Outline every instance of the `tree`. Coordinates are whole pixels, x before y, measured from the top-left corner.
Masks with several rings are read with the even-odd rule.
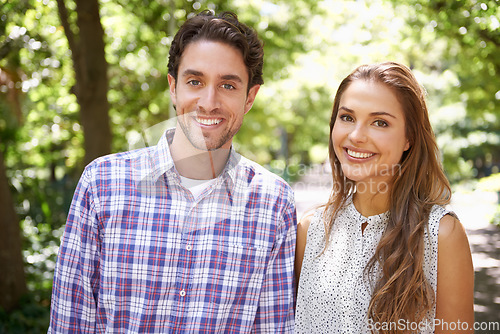
[[[0,266],[3,270],[0,280],[0,308],[9,311],[17,307],[20,299],[26,291],[26,281],[24,273],[24,263],[22,255],[22,248],[21,235],[19,227],[19,221],[11,191],[11,187],[8,177],[4,157],[4,153],[15,137],[16,129],[21,120],[20,90],[15,86],[20,79],[15,67],[17,57],[11,55],[19,50],[19,44],[17,40],[8,39],[3,41],[0,48],[0,60],[9,58],[0,68],[0,86],[4,88],[0,93],[0,113],[3,121],[0,125],[0,212],[2,216],[0,220],[0,228],[2,232],[0,236]],[[5,25],[0,23],[0,35],[5,33]]]
[[[19,228],[19,220],[15,210],[10,188],[6,173],[2,152],[0,149],[0,211],[2,214],[0,221],[0,228],[2,232],[0,235],[0,263],[2,268],[2,275],[0,275],[0,307],[7,311],[11,310],[18,305],[19,300],[26,291],[26,283],[24,273],[24,263],[22,255],[21,238]]]
[[[5,145],[0,145],[0,211],[2,214],[0,221],[0,228],[2,232],[0,235],[0,266],[5,269],[0,277],[0,307],[8,311],[18,306],[18,301],[26,291],[26,282],[24,274],[24,262],[22,256],[22,248],[21,237],[19,227],[19,220],[15,208],[11,192],[11,187],[7,175],[3,154],[3,150],[5,150]],[[0,83],[7,87],[11,87],[6,93],[0,106],[3,112],[5,119],[10,120],[11,125],[20,121],[20,104],[18,92],[13,84],[16,81],[14,77],[10,75],[6,68],[0,68]],[[12,138],[7,138],[13,135],[12,130],[5,132],[1,142],[4,144],[10,142]],[[9,111],[16,114],[17,118],[12,116]]]
[[[104,32],[101,25],[98,0],[75,0],[76,6],[78,34],[72,27],[64,0],[57,0],[59,16],[65,32],[72,55],[74,71],[76,80],[72,92],[76,95],[80,108],[80,115],[84,133],[85,163],[88,163],[96,157],[110,153],[112,140],[109,116],[109,105],[107,97],[108,90],[107,63],[105,57],[104,42],[103,38]]]
[[[55,170],[55,165],[51,158],[56,154],[47,154],[43,141],[53,142],[50,133],[51,127],[47,126],[46,118],[52,119],[57,111],[51,103],[58,98],[58,90],[61,86],[51,81],[51,73],[61,65],[50,51],[51,44],[40,34],[44,29],[33,29],[37,21],[46,23],[46,16],[40,16],[46,13],[47,8],[30,1],[0,1],[2,10],[0,17],[0,211],[2,215],[0,222],[2,233],[0,237],[0,266],[2,270],[0,277],[0,318],[4,317],[7,310],[9,319],[17,307],[22,307],[21,299],[27,300],[30,287],[41,283],[26,280],[32,276],[33,264],[40,265],[35,260],[27,261],[24,255],[41,250],[39,246],[37,251],[32,249],[32,240],[20,229],[20,225],[26,227],[29,211],[37,211],[41,208],[47,208],[45,200],[35,194],[51,192],[40,188],[39,171],[43,172],[51,178]],[[37,213],[32,220],[34,234],[38,239],[39,231],[49,226],[51,219],[47,216],[49,224],[42,224],[44,216]],[[41,244],[48,245],[47,238],[40,238]],[[0,332],[8,331],[0,322]],[[51,99],[44,99],[44,90]],[[40,120],[38,124],[33,124],[33,120]],[[43,81],[47,85],[40,85]]]
[[[414,44],[410,54],[412,64],[430,72],[447,73],[452,79],[452,85],[443,93],[443,87],[432,88],[431,94],[441,95],[440,106],[448,105],[453,111],[448,119],[443,119],[435,128],[440,136],[449,138],[442,143],[444,147],[444,162],[450,173],[452,180],[456,181],[468,171],[470,175],[480,177],[500,170],[500,59],[498,55],[500,48],[500,7],[498,1],[492,0],[477,1],[473,0],[458,1],[424,0],[420,1],[393,1],[397,11],[405,14],[407,24],[406,37]],[[457,160],[467,162],[461,172]]]

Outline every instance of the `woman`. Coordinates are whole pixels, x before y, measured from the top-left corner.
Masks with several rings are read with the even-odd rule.
[[[330,126],[329,152],[334,184],[331,196],[326,205],[301,221],[298,228],[296,263],[297,280],[299,279],[296,316],[296,333],[357,333],[364,332],[397,333],[413,332],[428,333],[472,333],[473,319],[473,269],[469,245],[463,228],[455,215],[444,207],[450,201],[451,191],[439,160],[439,153],[429,120],[423,91],[408,67],[395,63],[387,63],[361,66],[342,81],[335,97]]]

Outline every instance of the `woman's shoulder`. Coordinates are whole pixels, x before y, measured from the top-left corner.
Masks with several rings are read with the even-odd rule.
[[[456,215],[452,214],[446,214],[440,219],[439,226],[439,237],[440,241],[443,240],[447,240],[452,239],[456,237],[461,237],[465,236],[465,230],[462,224],[459,220]]]
[[[431,234],[439,237],[439,243],[447,242],[443,240],[447,239],[465,235],[465,230],[462,224],[455,213],[450,209],[444,206],[438,205],[434,205],[431,209],[429,216],[429,220],[428,225]]]
[[[322,221],[323,211],[324,213],[324,207],[320,207],[315,210],[310,212],[303,217],[299,222],[297,226],[297,234],[302,236],[305,238],[311,225],[315,225],[320,222]]]
[[[430,212],[430,217],[435,217],[439,220],[444,216],[449,214],[450,215],[455,216],[455,213],[449,208],[445,206],[436,204],[432,206]]]
[[[433,228],[440,229],[440,222],[444,219],[448,220],[449,219],[454,218],[458,220],[458,219],[455,213],[450,209],[445,206],[441,205],[433,205],[429,213],[428,224],[431,229]],[[449,218],[444,218],[447,217]]]

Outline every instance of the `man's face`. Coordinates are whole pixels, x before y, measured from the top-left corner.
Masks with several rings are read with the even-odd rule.
[[[189,44],[184,51],[179,64],[177,83],[172,76],[168,75],[171,97],[177,111],[178,123],[191,144],[198,149],[205,150],[213,150],[221,148],[230,149],[233,137],[241,127],[244,115],[251,109],[260,85],[254,85],[247,94],[249,76],[240,51],[224,43],[202,40]]]

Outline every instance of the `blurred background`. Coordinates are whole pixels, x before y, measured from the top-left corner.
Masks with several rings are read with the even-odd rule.
[[[295,188],[299,218],[310,208],[327,200],[331,183],[327,165],[328,125],[334,96],[340,80],[360,64],[392,60],[409,65],[428,94],[428,104],[447,176],[452,183],[455,195],[452,205],[467,229],[476,266],[476,321],[498,321],[500,312],[500,232],[500,18],[499,0],[417,0],[413,1],[257,0],[209,1],[182,0],[0,0],[0,285],[0,333],[40,333],[48,330],[51,284],[57,251],[75,186],[85,165],[98,156],[135,147],[150,128],[174,116],[169,97],[167,77],[168,49],[176,30],[187,18],[204,9],[236,12],[241,20],[257,30],[265,45],[264,84],[234,143],[239,152],[285,178]]]

